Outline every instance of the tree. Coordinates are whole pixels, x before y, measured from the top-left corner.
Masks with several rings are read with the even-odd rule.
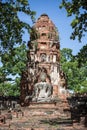
[[[26,57],[27,53],[27,52],[25,44],[23,44],[19,46],[14,48],[11,54],[9,50],[8,52],[2,54],[1,56],[2,56],[1,60],[3,64],[1,68],[0,66],[0,92],[1,92],[6,95],[19,95],[20,81],[20,77],[22,72],[25,68],[26,67],[27,55]]]
[[[78,58],[79,67],[86,66],[87,68],[87,43],[86,45],[82,47],[76,56],[77,60]]]
[[[64,7],[65,8],[67,12],[67,16],[69,17],[70,16],[74,16],[74,18],[71,23],[71,24],[73,31],[70,38],[74,40],[77,36],[78,38],[78,40],[81,41],[82,37],[85,36],[85,35],[87,31],[87,1],[85,0],[70,0],[72,1],[68,0],[62,0],[62,4],[61,4],[60,8]]]
[[[79,57],[72,55],[72,50],[67,48],[65,48],[61,50],[61,62],[62,68],[64,72],[66,75],[68,85],[68,89],[71,89],[75,91],[75,92],[79,91],[77,92],[83,92],[87,91],[87,62],[83,62],[83,63],[79,68]],[[81,50],[83,50],[82,48]],[[80,55],[80,52],[79,53]]]
[[[10,96],[19,96],[20,94],[20,83],[19,85],[20,82],[19,78],[17,79],[19,82],[17,84],[17,81],[12,83],[8,82],[0,83],[0,93],[1,95]]]
[[[22,37],[24,33],[24,28],[28,30],[28,32],[29,32],[31,28],[30,25],[20,20],[19,16],[18,18],[18,13],[20,13],[20,12],[25,14],[31,17],[32,20],[34,20],[34,16],[35,12],[31,11],[29,5],[28,0],[0,0],[0,24],[1,22],[0,27],[0,44],[1,48],[0,52],[7,51],[10,49],[11,51],[13,48],[13,47],[22,43],[24,43],[23,39],[22,38]]]
[[[68,62],[66,61],[71,61],[73,59],[72,50],[68,48],[63,48],[61,51],[61,63]]]
[[[32,22],[34,22],[35,19],[34,18],[35,12],[30,10],[30,6],[29,5],[28,0],[0,0],[0,58],[2,65],[0,68],[0,91],[1,89],[4,93],[4,90],[7,90],[7,95],[14,93],[13,89],[16,87],[17,88],[19,87],[20,76],[26,64],[27,57],[26,54],[26,44],[24,40],[23,39],[23,35],[25,31],[26,28],[29,34],[31,32],[31,28],[29,24],[28,24],[23,21],[21,21],[18,14],[21,13],[21,14],[23,13],[28,16],[31,17]],[[16,90],[15,92],[19,93],[17,89],[15,89]],[[13,76],[15,77],[13,80]],[[14,79],[14,83],[13,85],[13,81]],[[10,74],[10,79],[9,77]],[[17,77],[18,75],[18,79]]]
[[[11,52],[9,51],[1,55],[2,56],[1,61],[3,64],[4,71],[7,75],[12,74],[13,75],[17,75],[15,74],[21,75],[21,71],[25,68],[27,59],[27,53],[26,46],[27,45],[23,44],[21,45],[12,49],[14,50]]]

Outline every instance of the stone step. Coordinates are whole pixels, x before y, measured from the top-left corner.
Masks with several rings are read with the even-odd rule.
[[[62,110],[65,112],[68,112],[66,111],[70,112],[70,107],[66,107]]]
[[[62,109],[66,107],[66,106],[61,103],[30,103],[30,105],[26,108],[33,109]]]
[[[42,123],[49,123],[51,125],[62,125],[60,124],[65,125],[73,125],[73,121],[72,120],[67,118],[66,119],[58,118],[60,119],[56,118],[55,119],[47,120],[42,120]]]
[[[8,123],[5,124],[1,123],[0,124],[0,130],[6,130],[4,129],[10,128],[10,124]]]
[[[53,109],[58,109],[58,106],[57,105],[53,103],[49,104],[50,103],[43,103],[45,104],[40,103],[36,104],[37,103],[33,103],[31,104],[30,104],[28,108],[31,109],[41,109],[39,108],[43,109],[41,108],[46,109],[50,109],[48,108]]]

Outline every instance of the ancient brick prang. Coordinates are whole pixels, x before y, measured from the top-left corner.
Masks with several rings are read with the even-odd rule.
[[[25,102],[25,98],[28,99],[32,100],[32,97],[35,84],[41,82],[40,76],[43,70],[45,70],[44,71],[46,75],[46,82],[50,84],[53,88],[52,98],[53,97],[61,97],[61,93],[64,98],[63,94],[64,96],[66,93],[65,86],[66,88],[66,82],[65,77],[62,77],[63,85],[64,86],[60,86],[62,85],[61,80],[61,73],[62,71],[60,65],[60,48],[59,35],[57,29],[53,23],[50,19],[47,14],[42,14],[38,19],[32,28],[30,36],[30,40],[28,43],[29,50],[27,54],[27,56],[28,60],[26,69],[27,68],[25,72],[23,72],[21,80],[21,99],[22,103]],[[38,92],[39,95],[40,92]],[[39,91],[41,90],[37,90]]]

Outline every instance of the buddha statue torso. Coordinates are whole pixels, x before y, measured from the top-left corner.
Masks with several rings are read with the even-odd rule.
[[[41,82],[35,84],[34,87],[34,96],[32,100],[34,101],[41,102],[46,102],[51,100],[53,89],[52,85],[50,83],[46,82],[46,73],[44,72],[43,71],[40,75]]]

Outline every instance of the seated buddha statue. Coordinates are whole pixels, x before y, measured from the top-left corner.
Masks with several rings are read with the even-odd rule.
[[[43,102],[47,102],[51,101],[53,89],[52,85],[50,83],[46,82],[46,74],[47,73],[43,72],[40,74],[40,79],[42,80],[34,85],[34,91],[33,89],[34,95],[34,96],[32,100],[32,101]]]

